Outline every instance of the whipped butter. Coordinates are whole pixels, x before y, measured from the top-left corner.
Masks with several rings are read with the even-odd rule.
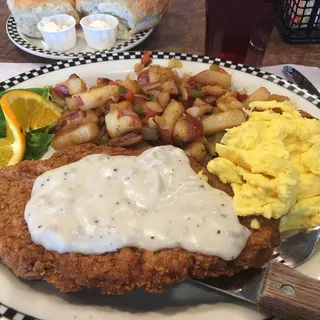
[[[88,26],[89,28],[96,29],[111,29],[112,27],[106,22],[102,20],[94,20],[96,21],[92,21]]]

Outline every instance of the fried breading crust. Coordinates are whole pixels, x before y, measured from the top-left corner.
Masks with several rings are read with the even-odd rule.
[[[34,244],[31,240],[27,225],[24,219],[24,212],[25,206],[30,196],[34,181],[39,175],[46,171],[78,160],[87,155],[97,153],[103,153],[111,155],[129,155],[140,154],[143,150],[130,150],[85,144],[85,145],[71,147],[55,154],[50,159],[42,161],[25,161],[18,165],[4,168],[0,170],[0,258],[17,276],[30,280],[42,280],[46,281],[64,292],[73,292],[86,288],[97,288],[104,294],[123,294],[135,288],[140,287],[152,293],[161,293],[171,284],[181,282],[188,278],[217,277],[221,275],[231,275],[249,267],[260,267],[271,257],[274,246],[278,245],[279,240],[278,221],[257,217],[262,227],[258,230],[251,230],[252,234],[243,251],[235,260],[229,262],[217,257],[206,256],[198,253],[191,253],[179,248],[173,249],[165,249],[155,252],[134,248],[123,248],[116,252],[99,255],[86,255],[74,253],[60,254],[56,252],[45,250],[42,246]],[[212,186],[220,188],[231,194],[230,187],[223,184],[215,177],[208,173],[209,181]],[[241,223],[249,228],[252,217],[240,218]],[[197,173],[202,167],[192,159],[190,164]]]

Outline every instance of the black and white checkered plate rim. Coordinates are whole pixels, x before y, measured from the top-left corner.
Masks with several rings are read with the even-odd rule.
[[[152,58],[157,59],[169,59],[174,57],[179,60],[210,64],[214,63],[224,67],[250,74],[266,80],[285,88],[290,91],[295,93],[302,97],[316,106],[320,109],[320,97],[313,95],[306,90],[300,88],[296,85],[277,76],[267,72],[241,64],[237,64],[230,61],[214,58],[183,53],[153,52],[152,54]],[[141,52],[122,52],[118,53],[102,53],[89,55],[82,57],[65,61],[61,61],[22,73],[0,83],[0,91],[10,89],[16,85],[33,78],[55,71],[71,67],[108,61],[126,60],[135,59],[140,59],[144,53]],[[15,310],[0,303],[0,320],[38,320],[31,316],[23,314]],[[276,318],[271,317],[264,320],[276,320]]]
[[[130,39],[124,42],[105,51],[83,52],[58,52],[44,49],[34,45],[22,38],[18,31],[16,22],[14,18],[11,14],[7,20],[6,27],[7,33],[13,42],[28,50],[33,52],[37,55],[41,54],[44,55],[49,55],[53,57],[59,57],[65,59],[69,58],[71,59],[76,58],[80,56],[85,56],[91,54],[100,54],[106,52],[119,52],[127,50],[129,46],[132,48],[134,44],[138,42],[147,35],[150,30],[144,31],[139,33],[135,35]]]
[[[0,320],[40,320],[31,316],[23,314],[15,310],[0,303]]]
[[[8,307],[0,303],[0,320],[41,320],[31,316],[23,314],[14,310],[14,309]],[[273,317],[269,317],[269,318],[263,320],[279,320]]]
[[[166,52],[152,52],[152,58],[157,59],[169,59],[174,57],[179,60],[210,64],[214,63],[224,67],[243,72],[263,79],[278,85],[300,96],[320,108],[320,97],[312,94],[287,80],[273,74],[242,64],[240,64],[218,58],[213,58],[206,56],[192,55],[194,54]],[[91,53],[87,55],[73,59],[61,61],[22,73],[0,83],[0,91],[6,90],[18,84],[30,79],[55,71],[76,66],[109,61],[140,59],[143,53],[138,51],[129,51],[127,52],[121,52],[107,53],[103,52],[95,53]]]

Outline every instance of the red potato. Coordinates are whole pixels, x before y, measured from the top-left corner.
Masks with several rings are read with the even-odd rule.
[[[161,92],[161,91],[157,89],[153,89],[155,90],[152,90],[148,92],[148,96],[149,100],[153,101],[157,101],[158,99],[158,97]]]
[[[207,138],[205,136],[201,136],[197,141],[199,141],[205,144],[207,142]]]
[[[175,58],[171,58],[169,61],[168,66],[169,69],[180,68],[184,67],[183,66],[181,61]]]
[[[193,107],[197,106],[198,107],[204,107],[207,109],[207,113],[208,112],[212,111],[213,106],[207,102],[199,98],[196,98],[193,104]]]
[[[186,110],[186,113],[193,117],[198,118],[199,118],[205,114],[212,111],[213,107],[209,105],[203,105],[201,106],[194,106]]]
[[[219,132],[214,135],[207,138],[207,141],[203,144],[205,144],[207,150],[211,156],[216,156],[216,144],[221,142],[222,139],[225,133],[225,131],[221,131],[223,132]]]
[[[132,80],[127,78],[128,79],[123,80],[121,84],[123,86],[128,89],[132,91],[133,94],[139,94],[141,91],[140,87],[137,81],[136,80]]]
[[[237,99],[238,93],[235,91],[227,91],[224,95],[216,99],[216,106],[222,111],[224,112],[229,110],[232,109],[229,105],[232,101],[236,101],[240,103]],[[220,108],[219,106],[220,104]]]
[[[213,85],[215,86],[207,85],[203,87],[202,86],[202,91],[206,94],[211,96],[215,96],[213,97],[218,98],[224,95],[227,91],[227,89],[223,88],[219,85]]]
[[[186,147],[184,150],[187,156],[195,158],[198,162],[202,161],[206,155],[206,149],[205,144],[199,141],[195,141],[187,146]]]
[[[130,101],[126,100],[123,101],[118,103],[111,103],[110,106],[110,111],[112,111],[116,109],[126,109],[132,111],[132,103]]]
[[[237,99],[238,95],[238,93],[234,91],[229,91],[224,95],[217,99],[216,104],[219,109],[224,112],[229,110],[236,109],[240,109],[244,108],[244,105]]]
[[[213,114],[217,114],[223,112],[217,107],[213,107],[212,112]]]
[[[171,100],[171,101],[166,108],[161,116],[156,116],[154,119],[158,126],[161,140],[167,143],[171,143],[172,141],[172,135],[173,129],[177,121],[184,112],[185,110],[182,104],[174,100]]]
[[[94,85],[90,87],[88,91],[96,89],[102,86],[103,85],[97,86],[99,85]]]
[[[199,106],[207,104],[206,102],[199,98],[196,98],[194,101],[193,106]]]
[[[198,119],[189,115],[190,114],[185,114],[177,120],[173,130],[173,140],[176,144],[181,145],[190,143],[200,138],[203,132],[203,127],[202,122]]]
[[[209,69],[204,71],[203,71],[193,77],[194,80],[205,85],[212,85],[210,86],[218,85],[225,89],[229,89],[229,88],[231,84],[231,75],[218,72]]]
[[[79,77],[75,74],[71,74],[67,80],[54,86],[51,91],[52,91],[54,98],[58,101],[59,101],[58,97],[63,98],[69,97],[75,94],[83,92],[87,90],[87,87],[84,81]]]
[[[158,81],[156,82],[144,84],[141,84],[140,86],[141,90],[143,93],[148,94],[153,91],[156,90],[158,90],[161,86],[161,82]]]
[[[102,105],[97,108],[93,109],[96,114],[99,115],[100,119],[100,123],[102,121],[104,124],[104,117],[110,112],[111,104],[115,104],[114,103],[111,99],[109,99]]]
[[[141,140],[142,142],[142,136],[143,135],[132,132],[130,132],[125,135],[120,137],[114,138],[108,141],[108,145],[112,146],[113,147],[125,147],[133,145],[139,143]]]
[[[119,91],[119,87],[115,85],[106,85],[108,86],[99,87],[95,89],[78,94],[72,95],[73,105],[78,107],[82,110],[87,110],[96,108],[102,105],[107,101],[111,99],[114,103],[118,101],[120,96]]]
[[[66,80],[65,82],[55,85],[52,89],[58,96],[63,98],[70,97],[71,95],[69,91],[69,89],[66,84]]]
[[[67,97],[63,100],[65,101],[65,105],[68,109],[72,110],[73,109],[78,109],[74,104],[74,102],[72,98],[73,97]]]
[[[209,104],[203,100],[199,98],[196,98],[194,102],[192,107],[187,109],[187,111],[186,111],[190,116],[198,118],[205,114],[209,112],[212,112],[213,107]]]
[[[166,108],[169,103],[170,99],[170,94],[167,92],[160,92],[157,98],[163,110]]]
[[[91,142],[96,144],[99,145],[103,145],[107,144],[108,138],[108,136],[105,126],[101,126],[100,128],[99,126],[99,135],[93,140]]]
[[[209,136],[214,134],[218,132],[221,132],[227,129],[238,126],[247,120],[246,114],[241,110],[239,109],[234,109],[236,110],[231,110],[226,112],[222,112],[217,114],[213,114],[203,118],[202,121],[204,132],[203,132],[205,136]]]
[[[238,92],[237,99],[241,102],[242,102],[246,99],[248,98],[247,90],[246,89],[242,89],[242,90]]]
[[[243,101],[242,102],[245,107],[248,108],[250,103],[254,101],[268,101],[270,98],[270,93],[265,87],[261,87],[258,89],[250,95],[249,94],[248,98]]]
[[[77,94],[83,92],[85,92],[87,89],[86,83],[77,75],[75,74],[71,74],[73,75],[70,75],[67,81],[67,86],[69,90],[70,95]]]
[[[183,101],[182,103],[186,110],[192,107],[195,99],[194,98],[190,98],[186,101]]]
[[[145,70],[141,72],[140,72],[137,77],[137,81],[139,85],[149,84],[150,82],[149,70]]]
[[[194,106],[192,107],[187,109],[186,112],[188,114],[193,117],[198,118],[202,115],[204,115],[201,112],[201,110],[199,106]]]
[[[234,91],[227,91],[224,95],[218,98],[217,101],[224,99],[228,97],[230,97],[237,98],[238,96],[238,92]]]
[[[52,142],[52,147],[56,150],[60,150],[66,148],[70,146],[76,145],[89,142],[95,139],[99,134],[99,129],[96,123],[91,122],[89,123],[83,124],[77,127],[70,130],[57,133],[54,138]]]
[[[149,100],[147,98],[145,95],[141,94],[135,94],[134,99],[134,103],[143,103]]]
[[[244,106],[241,102],[236,99],[234,99],[234,100],[230,102],[230,105],[231,109],[243,109],[244,107]]]
[[[182,82],[182,83],[178,88],[183,101],[187,101],[189,98],[189,93],[185,85],[186,84]]]
[[[159,129],[158,128],[157,124],[155,123],[157,122],[155,122],[153,117],[149,117],[151,118],[148,118],[147,123],[149,128],[155,130]]]
[[[177,86],[181,84],[181,79],[180,75],[176,70],[172,70],[174,75],[174,79],[173,79],[175,82]]]
[[[66,104],[66,98],[57,93],[54,89],[55,88],[51,88],[50,92],[53,103],[54,102],[60,106],[60,107],[64,107]]]
[[[181,80],[181,82],[178,87],[181,96],[183,101],[187,101],[190,99],[195,99],[194,95],[193,97],[193,92],[196,91],[202,91],[202,87],[201,83],[195,81],[192,77],[188,77],[188,78]]]
[[[159,132],[157,128],[155,129],[151,129],[148,125],[144,125],[142,128],[142,135],[144,140],[151,141],[157,141],[159,138]]]
[[[115,138],[120,137],[130,132],[141,132],[142,124],[141,120],[138,115],[134,112],[124,109],[117,109],[108,113],[105,117],[105,122],[108,133],[111,138]]]
[[[171,80],[175,80],[177,74],[170,69],[169,68],[157,65],[150,65],[148,69],[149,73],[149,77],[150,83],[156,82],[159,81],[162,83],[164,83],[167,81]]]
[[[203,99],[203,101],[213,106],[217,105],[216,104],[216,98],[213,96],[205,96]]]
[[[174,95],[178,95],[179,93],[178,87],[177,86],[173,80],[170,80],[168,81],[163,84],[162,85],[162,91],[167,92],[170,94]]]
[[[112,80],[108,78],[106,78],[98,77],[96,81],[98,87],[103,86],[114,84],[116,83]]]
[[[99,76],[96,80],[97,87],[98,86],[104,86],[109,84],[110,80],[111,79],[100,77]]]
[[[88,123],[94,123],[98,124],[99,122],[99,118],[92,110],[86,111],[76,110],[63,114],[59,120],[58,120],[54,130],[55,133],[71,130],[77,127],[78,126]]]
[[[145,106],[150,110],[157,113],[161,113],[163,110],[161,106],[158,102],[154,101],[149,101],[145,103]]]
[[[138,73],[142,72],[142,71],[145,67],[144,65],[140,63],[136,63],[134,66],[134,72],[138,74]]]

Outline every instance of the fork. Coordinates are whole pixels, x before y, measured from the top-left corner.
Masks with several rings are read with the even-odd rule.
[[[299,266],[309,259],[313,253],[320,238],[320,227],[312,229],[299,229],[292,232],[286,232],[281,235],[281,244],[275,248],[272,260],[276,261],[285,265],[295,268]]]
[[[320,227],[308,230],[303,230],[299,229],[287,232],[281,234],[281,243],[274,251],[273,259],[260,269],[251,269],[237,273],[231,277],[225,276],[221,276],[216,278],[192,279],[194,281],[217,291],[248,302],[255,304],[259,310],[266,313],[278,317],[271,319],[302,320],[320,320],[320,308],[317,299],[320,293],[320,281],[299,273],[299,272],[293,269],[305,262],[312,254],[320,237]]]

